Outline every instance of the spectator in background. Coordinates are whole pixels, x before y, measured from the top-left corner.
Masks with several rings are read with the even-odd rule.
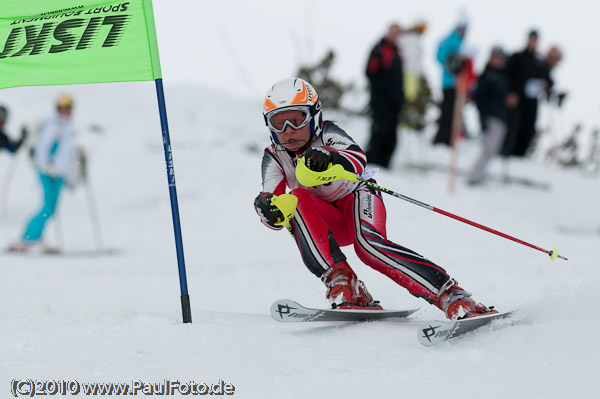
[[[537,52],[538,34],[537,30],[531,30],[528,35],[527,42],[525,49],[510,56],[507,62],[507,70],[510,87],[508,102],[510,108],[507,133],[502,153],[506,156],[524,157],[534,137],[538,110],[538,98],[548,93],[552,84],[545,61]]]
[[[73,102],[71,97],[63,95],[59,97],[56,106],[56,113],[44,121],[34,151],[34,162],[39,175],[43,193],[43,204],[40,210],[30,221],[27,225],[21,241],[10,246],[9,250],[19,252],[25,252],[29,250],[36,244],[41,244],[44,228],[49,218],[54,214],[62,187],[71,170],[76,153],[74,138],[74,131],[71,124],[71,117]]]
[[[371,134],[366,153],[368,162],[389,169],[391,159],[397,143],[397,135],[396,131],[399,117],[404,100],[403,69],[403,64],[397,44],[402,32],[401,27],[397,24],[392,24],[389,28],[387,33],[371,51],[367,65],[366,74],[370,83],[370,104],[372,115],[372,121]]]
[[[553,70],[558,64],[562,59],[563,56],[562,51],[558,46],[554,45],[550,47],[550,48],[546,54],[545,59],[546,65],[549,71]]]
[[[457,56],[461,48],[467,29],[467,24],[466,19],[461,18],[461,20],[448,36],[441,41],[438,47],[436,58],[441,65],[443,73],[442,80],[443,97],[440,116],[438,122],[438,130],[434,138],[433,144],[440,143],[450,145],[454,107],[456,96],[456,75],[457,69],[452,61],[459,59]]]
[[[468,177],[468,183],[474,185],[482,183],[484,178],[485,169],[489,162],[500,150],[506,133],[508,116],[507,97],[509,90],[509,84],[505,69],[506,55],[501,47],[497,46],[492,49],[489,60],[483,73],[479,76],[474,94],[475,103],[479,112],[481,125],[483,130],[482,145],[482,152]]]
[[[407,30],[403,32],[400,38],[400,50],[402,55],[404,74],[404,92],[407,103],[416,99],[420,89],[420,81],[423,75],[422,56],[423,51],[422,44],[422,37],[427,27],[425,22],[417,22]]]
[[[552,45],[546,53],[544,58],[545,64],[545,73],[544,77],[547,84],[547,88],[546,93],[549,100],[551,96],[556,96],[559,104],[558,103],[559,107],[567,94],[564,92],[560,93],[556,93],[552,90],[554,86],[554,80],[551,75],[552,72],[562,59],[563,55],[562,51],[557,45]]]
[[[8,117],[8,111],[6,107],[0,105],[0,150],[5,149],[11,153],[16,153],[26,139],[27,135],[27,130],[23,127],[21,131],[21,136],[19,140],[15,141],[11,140],[9,136],[6,134],[4,129],[6,121]]]

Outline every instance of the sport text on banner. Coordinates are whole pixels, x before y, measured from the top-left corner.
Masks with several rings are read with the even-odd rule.
[[[0,89],[9,87],[155,80],[162,77],[151,0],[114,1],[98,0],[1,0],[0,5]]]

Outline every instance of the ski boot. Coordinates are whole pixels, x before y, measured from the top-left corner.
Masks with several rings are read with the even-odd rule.
[[[46,245],[41,241],[22,241],[11,244],[7,249],[8,252],[17,253],[53,254],[58,254],[62,253],[61,249],[57,247],[51,247]]]
[[[23,242],[17,242],[12,244],[7,248],[8,252],[17,252],[21,253],[28,252],[30,248],[30,246]]]
[[[482,304],[474,301],[471,297],[471,294],[460,287],[455,280],[451,278],[445,283],[440,292],[434,301],[434,305],[443,311],[448,319],[453,320],[457,320],[480,316],[486,314],[499,313],[493,309],[493,307],[489,308]]]
[[[332,265],[320,278],[327,287],[326,297],[333,309],[349,309],[354,308],[380,310],[382,309],[378,301],[374,301],[372,297],[367,290],[363,282],[359,280],[356,275],[345,260]]]

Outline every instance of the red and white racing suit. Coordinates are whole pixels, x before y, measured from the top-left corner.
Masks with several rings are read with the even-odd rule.
[[[297,180],[295,174],[296,163],[303,153],[294,154],[279,146],[271,145],[265,149],[262,165],[263,192],[279,195],[286,193],[286,185],[298,199],[297,209],[291,221],[291,232],[297,244],[304,262],[310,271],[319,277],[332,265],[346,259],[339,247],[353,245],[358,257],[367,265],[384,274],[416,296],[421,297],[432,303],[442,287],[450,279],[444,269],[411,250],[389,241],[386,232],[386,211],[380,192],[343,179],[315,187],[304,187]],[[321,147],[340,154],[344,168],[358,174],[363,173],[367,161],[364,153],[347,133],[332,122],[326,121],[320,136],[313,139],[309,147]]]

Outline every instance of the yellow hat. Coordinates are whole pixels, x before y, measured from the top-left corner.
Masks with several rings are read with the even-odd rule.
[[[59,107],[66,106],[72,106],[73,104],[73,98],[68,95],[62,95],[58,98],[57,103],[57,104]]]
[[[417,22],[412,26],[410,30],[417,33],[422,34],[426,31],[427,27],[427,24],[424,22]]]

